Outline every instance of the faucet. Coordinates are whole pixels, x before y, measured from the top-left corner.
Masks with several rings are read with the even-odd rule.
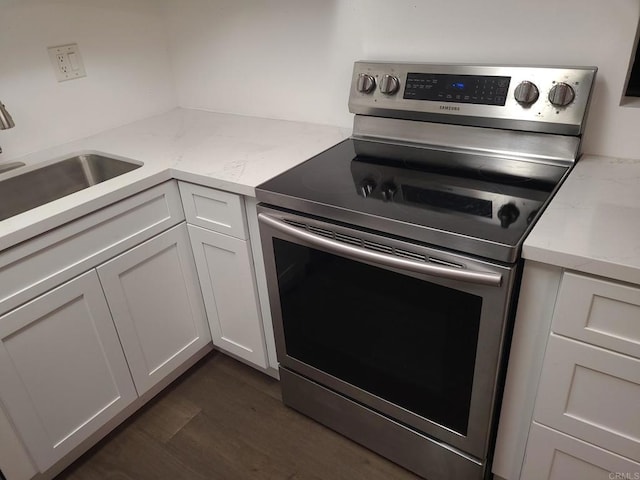
[[[0,130],[12,128],[16,125],[15,124],[11,116],[7,110],[4,104],[0,101]],[[0,173],[20,167],[26,165],[21,162],[12,162],[0,166]],[[0,153],[2,153],[1,146],[0,148]]]
[[[16,125],[15,124],[11,116],[7,110],[4,104],[0,100],[0,129],[2,130],[12,128]]]
[[[15,124],[11,116],[7,110],[4,104],[0,101],[0,130],[12,128],[16,125]],[[0,146],[0,153],[2,153],[2,149]]]

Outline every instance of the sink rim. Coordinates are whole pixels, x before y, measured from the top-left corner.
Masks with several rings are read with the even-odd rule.
[[[94,155],[138,165],[139,166],[130,171],[135,171],[144,166],[144,162],[119,155],[91,149],[70,152],[56,156],[52,158],[34,163],[29,163],[25,161],[26,157],[13,159],[5,163],[21,161],[27,165],[5,172],[0,173],[0,183],[5,180],[13,177],[22,175],[47,166],[84,155]],[[112,178],[120,178],[122,174]]]
[[[35,214],[45,208],[50,208],[59,202],[64,202],[77,195],[86,195],[90,192],[99,192],[100,187],[112,185],[111,180],[122,178],[127,174],[139,170],[144,166],[144,162],[113,154],[91,149],[73,151],[38,162],[26,165],[0,174],[0,189],[4,182],[11,182],[15,179],[33,174],[52,166],[69,161],[76,163],[91,162],[101,162],[100,158],[87,159],[82,156],[102,157],[107,161],[113,161],[128,165],[128,170],[111,177],[83,187],[79,189],[33,206],[22,211],[16,205],[18,212],[0,219],[0,227],[6,222],[11,222],[16,219]],[[58,213],[52,213],[49,217],[55,217]],[[2,236],[2,228],[0,228],[0,239]]]

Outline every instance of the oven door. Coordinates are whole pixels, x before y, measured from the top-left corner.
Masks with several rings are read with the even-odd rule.
[[[500,363],[515,268],[493,264],[365,231],[259,205],[258,211],[278,357],[280,365],[416,430],[444,442],[478,458],[485,458],[495,403],[498,367]]]

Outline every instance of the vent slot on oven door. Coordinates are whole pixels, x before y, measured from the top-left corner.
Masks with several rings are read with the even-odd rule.
[[[370,250],[376,251],[382,253],[390,255],[394,255],[394,251],[393,247],[392,247],[375,242],[371,242],[366,240],[364,242],[364,247]]]
[[[465,268],[461,265],[449,262],[430,257],[408,250],[395,248],[378,242],[374,242],[351,235],[341,233],[325,228],[319,227],[301,222],[296,220],[286,219],[281,219],[286,223],[297,228],[308,231],[308,232],[332,239],[339,242],[374,251],[385,254],[419,262],[434,263],[445,266],[450,266],[458,268]]]
[[[309,225],[307,227],[310,232],[315,234],[333,239],[334,238],[334,234],[332,231],[325,229]]]
[[[432,257],[428,257],[428,261],[431,263],[434,263],[442,266],[456,268],[461,269],[465,268],[464,265],[459,264],[447,261]]]
[[[395,251],[395,255],[399,257],[405,258],[411,260],[423,262],[426,262],[426,258],[425,255],[418,254],[413,252],[402,249],[397,249],[396,247]]]
[[[292,226],[302,229],[306,229],[306,224],[292,220],[288,219],[283,219],[286,223]]]
[[[363,242],[362,240],[356,237],[351,236],[335,232],[335,239],[340,242],[349,244],[362,247]]]

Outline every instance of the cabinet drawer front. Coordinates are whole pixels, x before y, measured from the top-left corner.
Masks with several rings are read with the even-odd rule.
[[[548,344],[534,415],[536,421],[634,460],[640,462],[640,416],[638,408],[640,404],[640,360],[551,334]]]
[[[248,239],[244,209],[244,205],[240,196],[238,195],[180,181],[179,185],[186,218],[188,223],[199,226],[240,239]]]
[[[0,398],[40,471],[44,471],[82,442],[137,398],[136,393],[116,331],[95,270],[92,270],[0,317]]]
[[[0,314],[9,310],[151,237],[185,219],[176,182],[172,181],[157,186],[72,222],[0,254]]]
[[[534,422],[531,428],[527,445],[526,455],[520,480],[561,480],[574,479],[587,480],[630,479],[640,478],[640,464],[570,436],[561,433]]]
[[[596,345],[640,358],[640,289],[621,284],[571,273],[564,273],[553,320],[553,330],[558,333]]]

